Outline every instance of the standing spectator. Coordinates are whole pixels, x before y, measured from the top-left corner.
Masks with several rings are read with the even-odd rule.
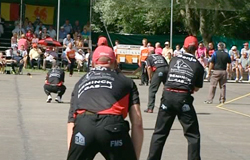
[[[65,31],[63,26],[60,27],[59,36],[59,42],[64,42],[62,41],[66,38],[67,34],[66,31]]]
[[[155,43],[155,51],[157,50],[157,51],[161,51],[160,55],[162,55],[162,49],[161,46],[159,42]],[[158,50],[157,49],[158,49]],[[156,52],[155,52],[156,53]]]
[[[27,50],[25,50],[24,45],[21,45],[21,47],[19,51],[21,56],[23,57],[23,61],[24,67],[25,69],[27,67],[27,63],[28,55]]]
[[[210,59],[215,51],[214,46],[212,42],[211,41],[208,45],[206,57],[208,57]]]
[[[72,77],[75,63],[76,59],[75,61],[75,54],[76,50],[77,49],[73,48],[73,43],[68,43],[68,46],[65,52],[66,52],[66,57],[68,61],[69,67],[70,77]]]
[[[241,49],[241,55],[243,55],[244,51],[247,55],[248,58],[250,54],[249,43],[245,42],[247,43],[244,43],[244,48]]]
[[[213,55],[209,66],[208,77],[208,78],[211,76],[210,81],[210,86],[208,98],[204,103],[208,104],[212,104],[214,98],[217,85],[219,82],[219,86],[221,90],[220,95],[219,101],[220,103],[224,103],[226,100],[226,91],[227,73],[227,69],[228,69],[231,62],[231,60],[229,54],[225,52],[225,44],[221,42],[219,43],[218,44],[218,51],[216,51]],[[213,75],[211,75],[211,71],[212,69],[214,70],[212,74]]]
[[[149,52],[152,51],[156,50],[155,49],[152,45],[152,43],[150,42],[148,42],[147,46],[149,50]]]
[[[29,20],[28,17],[26,17],[23,24],[24,29],[27,31],[28,30],[26,30],[29,24]]]
[[[207,50],[203,43],[200,43],[198,48],[195,54],[195,55],[198,60],[201,56],[201,55],[206,56]]]
[[[28,48],[28,41],[23,33],[21,36],[21,39],[19,39],[18,44],[18,49],[20,50],[22,45],[23,45],[25,50],[29,49]]]
[[[33,37],[31,42],[32,42],[33,45],[35,43],[38,44],[39,39],[36,34],[33,34]]]
[[[149,50],[147,46],[147,39],[144,38],[142,41],[143,46],[140,47],[140,52],[139,65],[141,68],[141,84],[138,84],[141,86],[146,84],[148,87],[148,77],[146,65],[146,61],[149,54]]]
[[[25,27],[26,31],[31,30],[33,32],[34,32],[34,28],[31,21],[29,21],[27,26],[26,29]]]
[[[16,46],[18,46],[17,33],[14,33],[11,39],[11,47],[14,48]]]
[[[26,37],[30,45],[30,43],[31,43],[33,38],[33,34],[32,30],[29,29],[27,33],[26,32]]]
[[[79,48],[78,52],[76,52],[75,58],[76,60],[78,72],[80,72],[81,67],[83,67],[85,60],[85,56],[81,48],[80,50]]]
[[[36,61],[38,65],[38,69],[40,69],[40,64],[41,60],[40,55],[41,57],[42,52],[38,47],[36,43],[35,43],[31,46],[33,47],[30,51],[29,53],[30,61],[31,68],[34,69],[34,64]]]
[[[167,60],[167,56],[169,52],[172,56],[173,54],[173,50],[174,49],[170,48],[169,43],[167,40],[165,43],[165,47],[163,49],[163,53],[162,51],[163,58],[164,56]]]
[[[1,17],[1,13],[0,16],[0,37],[1,37],[3,33],[4,35],[4,29],[5,19]]]
[[[37,19],[34,21],[34,27],[36,27],[41,23],[42,23],[39,16],[35,18]]]
[[[208,71],[208,59],[204,56],[206,55],[200,55],[202,56],[198,59],[201,64],[204,68],[204,77],[203,75],[204,79],[205,79],[207,75]]]
[[[24,65],[23,62],[23,58],[20,53],[20,50],[19,52],[18,50],[17,55],[14,55],[12,61],[11,65],[12,69],[12,71],[16,74],[20,74],[22,72],[23,66]],[[15,67],[19,67],[18,73],[16,73]]]
[[[70,34],[67,34],[67,36],[63,41],[63,46],[66,47],[67,47],[69,43],[70,43],[74,44],[74,40],[72,39]]]
[[[248,55],[246,51],[244,52],[243,52],[241,57],[239,61],[239,66],[240,76],[241,76],[239,80],[240,81],[244,80],[243,79],[243,75],[245,72],[248,73],[248,80],[250,83],[250,73],[249,75],[250,71],[250,66],[249,68],[250,64],[250,61],[248,57],[246,56]]]
[[[58,57],[58,54],[54,51],[53,47],[48,47],[50,48],[47,48],[44,54],[43,65],[43,70],[46,70],[46,66],[47,62],[53,63],[52,64],[52,68],[55,68]]]
[[[171,52],[168,52],[166,57],[165,58],[168,64],[169,64],[172,58],[172,56]]]
[[[174,55],[173,56],[175,57],[182,54],[182,51],[180,49],[180,45],[178,45],[180,44],[176,45],[176,50],[174,50]]]
[[[69,21],[70,20],[66,20],[64,26],[63,24],[64,29],[67,34],[71,34],[72,32],[72,26]]]
[[[80,33],[81,31],[81,27],[79,23],[79,20],[77,20],[76,19],[75,24],[73,27],[73,33],[77,32]]]
[[[55,40],[57,35],[55,30],[52,25],[51,27],[50,25],[48,32],[49,37],[50,37]]]

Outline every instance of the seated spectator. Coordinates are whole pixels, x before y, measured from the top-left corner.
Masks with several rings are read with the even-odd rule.
[[[25,30],[23,29],[25,28],[21,28],[20,25],[17,25],[13,31],[12,29],[12,34],[17,33],[17,35],[20,35],[20,31],[22,36],[22,34],[26,34]]]
[[[26,29],[25,27],[26,31],[31,30],[33,32],[34,32],[34,28],[31,21],[29,21],[27,26]]]
[[[169,64],[172,58],[172,56],[171,52],[168,52],[166,57],[165,58],[168,63]]]
[[[72,43],[73,45],[74,41],[73,39],[72,39],[70,34],[67,34],[67,36],[63,41],[63,46],[66,47],[67,47],[69,43]]]
[[[90,24],[89,20],[85,26],[84,27],[88,30],[86,31],[91,32],[90,28]]]
[[[17,55],[18,49],[18,47],[16,46],[14,47],[12,52],[13,56]]]
[[[1,37],[3,33],[4,35],[4,29],[5,19],[1,17],[1,13],[0,16],[0,37]]]
[[[20,74],[22,72],[23,66],[24,65],[23,62],[23,58],[20,53],[20,51],[18,51],[16,56],[15,54],[12,59],[11,68],[12,66],[12,71],[16,74]],[[15,67],[19,67],[18,73],[16,73]]]
[[[250,75],[249,77],[250,67],[249,69],[250,62],[248,57],[247,56],[247,52],[243,52],[241,57],[239,61],[239,65],[240,77],[239,81],[242,81],[243,80],[243,76],[244,72],[247,72],[248,74],[248,81],[250,81]]]
[[[73,36],[73,40],[76,41],[77,40],[79,35],[81,36],[78,32],[74,32]]]
[[[78,20],[77,21],[76,19],[75,24],[73,28],[73,33],[77,32],[80,33],[81,31],[81,27]]]
[[[27,33],[26,32],[26,37],[29,43],[30,45],[31,43],[33,38],[33,34],[32,30],[29,29]]]
[[[36,43],[37,45],[39,41],[39,39],[36,34],[33,34],[33,37],[31,43],[34,44]]]
[[[7,59],[11,59],[13,56],[13,48],[8,48],[10,49],[5,50],[6,58]]]
[[[42,23],[39,16],[35,18],[37,19],[34,21],[34,25],[35,29],[40,23]]]
[[[239,80],[239,72],[238,61],[240,60],[236,59],[235,59],[234,55],[230,55],[231,61],[230,67],[228,73],[229,71],[228,75],[230,75],[228,77],[231,81],[233,77],[233,73],[236,73],[236,76],[235,81],[238,82]]]
[[[205,54],[202,54],[199,59],[198,59],[201,64],[204,68],[204,77],[203,75],[204,79],[205,79],[207,75],[208,71],[208,60],[205,56]]]
[[[88,29],[84,27],[82,32],[81,33],[83,41],[84,40],[88,40],[90,35],[90,33],[86,30]]]
[[[53,47],[48,47],[50,48],[47,48],[44,54],[43,64],[43,68],[45,71],[46,67],[46,63],[48,62],[51,62],[52,64],[52,68],[53,68],[55,67],[57,63],[58,55],[53,49]]]
[[[28,41],[23,33],[21,36],[21,39],[19,39],[18,44],[18,49],[20,50],[22,45],[23,45],[25,50],[29,49],[28,48],[28,44],[29,46]]]
[[[36,43],[35,43],[31,46],[33,47],[30,51],[29,53],[30,61],[31,68],[34,69],[34,65],[36,61],[38,65],[39,70],[40,68],[40,63],[41,59],[40,57],[42,53],[42,52],[38,47]]]
[[[66,20],[64,26],[63,24],[64,30],[65,30],[67,34],[71,34],[72,32],[72,26],[69,21],[70,20]]]
[[[83,65],[85,61],[85,56],[82,49],[79,49],[77,53],[76,51],[75,57],[77,65],[78,72],[80,72],[80,68],[84,66]]]
[[[17,33],[14,33],[11,39],[11,47],[14,48],[15,46],[19,46],[18,45],[17,41],[18,43],[17,37]]]
[[[46,28],[41,21],[38,26],[37,24],[35,31],[35,34],[39,35],[39,32],[43,30],[45,28]]]
[[[27,31],[26,28],[28,27],[29,23],[29,19],[30,18],[26,17],[23,24],[24,29]]]
[[[0,52],[0,73],[2,73],[3,74],[5,70],[5,67],[6,61],[4,57],[2,52]]]
[[[37,34],[38,39],[41,40],[42,38],[43,30],[40,26],[39,29],[37,33],[34,34]]]
[[[174,57],[179,56],[177,55],[182,55],[182,52],[180,48],[180,47],[179,43],[177,46],[176,44],[176,50],[174,50]]]
[[[24,61],[23,65],[24,63],[24,68],[28,67],[27,66],[28,54],[26,49],[25,51],[24,45],[21,45],[21,49],[19,51],[22,57],[23,57],[23,63]]]
[[[79,35],[78,34],[77,39],[75,42],[75,47],[78,48],[82,48],[84,46],[82,40],[81,39],[81,35]]]
[[[43,28],[42,32],[42,36],[41,39],[45,39],[49,36],[47,30],[47,28]]]
[[[243,53],[247,53],[246,54],[248,58],[250,54],[249,43],[245,42],[247,43],[242,44],[244,45],[244,48],[241,49],[241,55],[243,55]]]
[[[63,51],[62,55],[61,56],[62,64],[62,68],[63,66],[65,71],[66,70],[68,69],[68,61],[66,57],[66,51]]]
[[[51,27],[50,25],[48,32],[49,37],[50,37],[55,40],[57,35],[55,30],[52,25]]]
[[[66,30],[65,32],[63,25],[61,28],[60,26],[59,37],[59,42],[63,42],[63,41],[66,37],[67,35]]]
[[[196,51],[195,55],[198,60],[201,56],[201,55],[205,55],[207,52],[207,50],[203,43],[200,43],[198,49]]]
[[[211,41],[208,45],[206,57],[210,59],[215,51],[214,46],[212,42]]]
[[[233,57],[234,61],[235,61],[240,58],[240,56],[239,51],[238,51],[236,46],[233,46],[229,52],[229,55]]]
[[[119,41],[117,39],[115,42],[115,46],[113,48],[115,55],[117,55],[117,50],[119,43]]]

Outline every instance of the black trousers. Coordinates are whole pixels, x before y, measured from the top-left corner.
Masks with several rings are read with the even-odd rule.
[[[15,67],[19,67],[18,73],[22,72],[22,71],[24,64],[22,63],[18,63],[12,62],[11,65],[13,72],[16,73]]]
[[[146,65],[146,62],[142,61],[141,64],[141,69],[142,67],[141,74],[141,84],[146,84],[144,83],[148,84],[148,75],[146,67],[145,69]]]
[[[148,158],[147,160],[160,160],[161,158],[163,148],[175,118],[177,116],[183,128],[184,134],[188,142],[188,160],[200,160],[200,138],[199,127],[197,118],[195,110],[192,104],[194,98],[188,93],[179,93],[167,91],[164,91],[162,100],[161,105],[159,110],[156,124],[154,132],[152,137],[151,142]]]
[[[165,84],[165,83],[167,79],[167,74],[168,68],[166,67],[162,67],[157,69],[156,70],[153,74],[149,88],[148,105],[148,109],[149,109],[153,110],[155,106],[155,96],[158,90],[161,83]]]
[[[54,93],[59,94],[57,95],[61,98],[65,92],[66,91],[66,87],[64,85],[58,86],[53,86],[46,84],[44,86],[44,90],[47,96],[48,96],[52,93]]]
[[[30,65],[33,70],[35,63],[36,61],[38,66],[38,67],[40,70],[41,60],[39,57],[37,60],[34,59],[30,60]]]
[[[128,133],[129,131],[129,126],[128,122],[124,120],[122,116],[106,115],[99,115],[95,114],[89,115],[84,113],[77,116],[74,128],[67,160],[93,160],[96,154],[99,152],[103,155],[106,160],[136,160],[136,156],[132,142],[130,137]]]
[[[70,75],[73,75],[74,65],[75,67],[75,61],[77,61],[73,58],[68,59],[72,62],[67,65],[69,65],[69,69]]]

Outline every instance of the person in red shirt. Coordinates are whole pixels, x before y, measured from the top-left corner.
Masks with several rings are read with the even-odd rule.
[[[147,46],[147,39],[143,39],[142,42],[143,46],[141,46],[140,51],[139,65],[142,69],[141,74],[141,84],[138,84],[141,86],[145,84],[148,86],[148,76],[146,66],[146,61],[149,54],[149,48]]]
[[[31,30],[29,29],[27,33],[26,32],[26,37],[29,43],[31,43],[33,38],[33,34]]]
[[[75,54],[76,50],[74,49],[72,43],[69,43],[67,48],[65,52],[66,52],[66,57],[68,61],[70,74],[70,77],[72,77],[73,73],[73,71],[76,59],[75,61]]]

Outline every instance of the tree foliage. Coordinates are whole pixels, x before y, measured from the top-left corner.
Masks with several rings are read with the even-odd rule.
[[[208,43],[214,35],[224,36],[241,39],[248,39],[250,36],[250,1],[244,0],[239,1],[237,0],[174,0],[174,23],[173,34],[184,34],[201,35],[205,43]],[[99,28],[99,31],[103,30],[103,22],[107,25],[109,31],[119,33],[148,34],[169,34],[170,30],[170,0],[96,0],[94,7],[94,20],[95,28]]]

